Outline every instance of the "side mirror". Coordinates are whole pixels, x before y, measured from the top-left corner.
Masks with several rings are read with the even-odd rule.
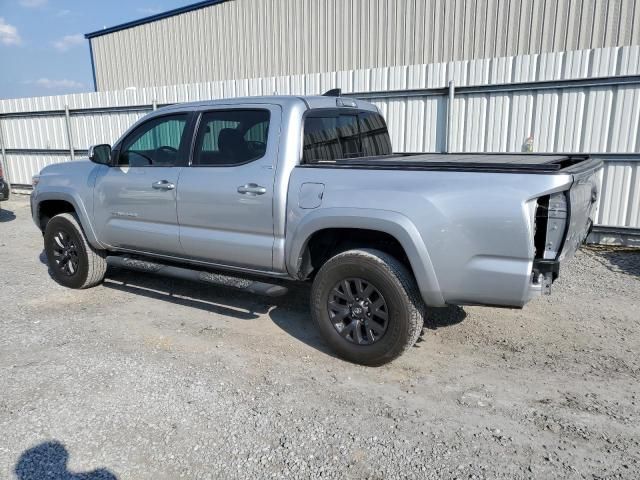
[[[111,164],[111,146],[107,144],[102,144],[89,147],[88,156],[91,161],[98,164],[109,165]]]

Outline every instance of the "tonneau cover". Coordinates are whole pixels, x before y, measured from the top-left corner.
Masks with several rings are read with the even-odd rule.
[[[519,154],[475,154],[399,153],[394,155],[341,159],[329,161],[321,161],[306,165],[311,167],[315,165],[325,167],[329,166],[347,168],[411,169],[420,170],[456,170],[539,173],[554,173],[588,159],[586,155],[556,154],[531,154],[527,153]]]
[[[568,159],[568,155],[558,155],[514,154],[437,154],[426,153],[397,158],[401,161],[405,159],[412,161],[429,162],[447,162],[483,164],[493,164],[497,163],[502,164],[535,165],[557,163]]]

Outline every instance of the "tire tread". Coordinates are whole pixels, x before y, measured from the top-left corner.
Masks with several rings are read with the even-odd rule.
[[[94,249],[87,240],[83,230],[75,214],[69,213],[62,213],[53,218],[63,218],[67,221],[76,229],[81,240],[85,251],[87,255],[88,265],[88,271],[86,279],[79,288],[84,289],[93,287],[101,283],[104,279],[107,271],[106,252],[102,250]]]
[[[348,258],[352,260],[359,257],[375,263],[400,284],[400,293],[408,313],[408,332],[404,344],[382,356],[376,361],[365,363],[371,366],[379,366],[394,360],[415,344],[423,331],[424,323],[425,306],[412,272],[393,256],[380,250],[368,248],[359,248],[344,251],[332,257],[322,266],[317,275],[321,276],[324,268]]]

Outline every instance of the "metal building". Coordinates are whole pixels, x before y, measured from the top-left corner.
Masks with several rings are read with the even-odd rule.
[[[640,0],[210,0],[132,22],[87,34],[90,44],[96,91],[103,91],[137,87],[181,84],[219,80],[287,75],[403,65],[413,65],[548,52],[554,52],[640,44]]]
[[[335,87],[376,104],[388,121],[394,151],[521,152],[525,144],[536,152],[584,152],[604,160],[594,240],[640,245],[640,0],[211,0],[88,35],[98,92],[44,97],[0,100],[0,156],[13,189],[27,190],[33,175],[46,165],[84,156],[90,144],[113,143],[135,120],[160,105],[187,101],[271,94],[318,94]]]

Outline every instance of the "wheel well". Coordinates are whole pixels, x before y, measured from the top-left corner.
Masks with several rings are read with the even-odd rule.
[[[309,240],[302,257],[302,261],[299,273],[300,278],[307,279],[314,273],[329,259],[340,252],[356,248],[374,248],[391,255],[402,263],[412,272],[412,269],[404,248],[396,238],[387,233],[374,230],[350,228],[330,228],[315,232]]]
[[[39,204],[38,212],[39,224],[42,231],[44,231],[48,222],[56,215],[63,213],[74,213],[76,208],[70,203],[63,200],[45,200]]]

